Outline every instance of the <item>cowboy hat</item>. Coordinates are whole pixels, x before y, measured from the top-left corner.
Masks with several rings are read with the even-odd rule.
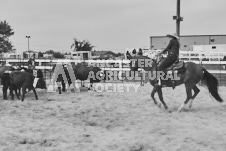
[[[168,37],[173,37],[177,39],[179,39],[179,38],[176,33],[172,34],[167,34]]]

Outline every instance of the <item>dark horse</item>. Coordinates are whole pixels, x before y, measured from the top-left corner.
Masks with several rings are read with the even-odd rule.
[[[186,62],[184,66],[184,71],[183,69],[180,73],[178,69],[177,77],[179,77],[179,79],[178,80],[174,80],[174,85],[177,86],[183,84],[185,84],[186,92],[187,96],[185,101],[183,103],[178,109],[178,111],[181,111],[188,102],[190,101],[190,103],[189,107],[191,108],[193,100],[194,100],[197,95],[200,91],[198,87],[196,86],[200,81],[204,82],[207,86],[209,91],[214,98],[219,102],[223,102],[223,99],[219,96],[218,91],[218,80],[210,73],[205,69],[199,65],[196,64],[192,62]],[[166,104],[163,99],[162,89],[163,85],[165,87],[172,87],[172,80],[162,80],[162,84],[158,86],[156,78],[150,78],[150,76],[149,75],[149,80],[151,84],[153,87],[153,89],[151,93],[151,97],[153,98],[154,102],[157,106],[161,107],[161,104],[157,102],[154,96],[157,91],[159,98],[163,105],[166,110],[168,110],[168,106]],[[147,57],[142,56],[138,56],[132,57],[131,55],[127,55],[128,59],[137,59],[137,60],[141,59],[145,60],[148,59],[152,61],[151,66],[147,66],[143,68],[146,72],[147,70],[153,77],[153,74],[157,73],[157,67],[158,63],[157,59],[151,59]],[[137,71],[138,69],[138,61],[135,61],[135,64],[132,66],[130,61],[130,66],[132,71]],[[193,96],[192,94],[192,89],[194,92]]]
[[[58,83],[58,88],[60,95],[61,93],[61,89],[60,84],[61,82],[63,89],[62,89],[65,93],[66,89],[66,81],[70,87],[72,83],[75,89],[75,80],[81,80],[81,86],[83,87],[85,86],[84,82],[85,80],[89,80],[90,82],[90,88],[88,89],[92,89],[93,87],[93,83],[99,82],[103,79],[97,77],[102,77],[103,75],[100,68],[98,67],[93,66],[89,66],[89,65],[83,62],[76,65],[67,65],[67,67],[62,65],[63,64],[57,64],[59,65],[57,71],[55,71],[56,65],[56,63],[51,70],[57,73],[58,71],[63,72],[59,70],[62,69],[63,69],[64,73],[60,74],[57,74],[55,78],[57,83]],[[93,72],[94,77],[89,77]],[[72,79],[71,75],[72,76],[77,79]],[[70,67],[72,69],[67,69]],[[65,77],[67,81],[64,80]]]
[[[104,73],[101,69],[101,68],[94,66],[89,66],[87,63],[83,62],[73,66],[74,71],[76,78],[76,79],[81,80],[81,86],[83,87],[85,86],[84,83],[85,80],[89,80],[90,81],[90,85],[89,89],[92,89],[93,87],[93,83],[96,83],[101,81],[102,80],[103,80]]]
[[[8,87],[10,86],[10,92],[12,99],[13,100],[14,100],[14,96],[13,91],[14,90],[16,94],[18,99],[20,99],[18,94],[16,90],[22,88],[22,96],[21,100],[24,101],[26,90],[26,89],[30,90],[34,90],[33,91],[35,95],[35,98],[38,99],[35,89],[33,85],[34,80],[34,76],[31,73],[18,71],[13,71],[10,73],[4,73],[3,76],[3,89],[4,99],[7,99],[7,95],[6,95]]]
[[[2,78],[3,74],[7,71],[11,71],[15,70],[15,68],[11,66],[0,66],[0,78]]]
[[[25,91],[22,96],[22,100],[24,100],[24,96],[26,92],[26,89],[33,90],[33,83],[35,78],[33,75],[33,70],[22,67],[21,67],[16,69],[12,68],[8,68],[12,70],[6,70],[3,74],[2,78],[3,90],[3,99],[7,99],[7,91],[9,87],[10,89],[10,94],[13,95],[13,94],[12,89],[14,90],[19,100],[20,92],[21,87],[23,91]],[[37,75],[36,77],[38,78],[37,83],[35,88],[46,89],[46,85],[44,80],[42,71],[39,68],[37,71]],[[26,73],[20,71],[24,70]],[[17,90],[19,90],[19,95],[17,91]],[[14,99],[14,98],[12,95],[12,99]],[[30,74],[31,76],[27,75]],[[6,72],[7,71],[9,72]]]

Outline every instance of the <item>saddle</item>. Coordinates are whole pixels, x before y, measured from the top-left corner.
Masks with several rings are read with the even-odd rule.
[[[170,66],[165,69],[165,71],[168,71],[166,72],[170,71],[174,72],[175,71],[180,72],[184,72],[185,70],[185,65],[184,61],[177,61]]]

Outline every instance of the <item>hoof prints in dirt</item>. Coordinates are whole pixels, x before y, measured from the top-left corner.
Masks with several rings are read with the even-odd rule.
[[[34,145],[35,144],[39,144],[37,145],[48,147],[53,145],[53,140],[41,139],[43,140],[35,140],[31,138],[25,138],[21,140],[20,139],[19,144],[25,144],[23,145],[27,144]]]

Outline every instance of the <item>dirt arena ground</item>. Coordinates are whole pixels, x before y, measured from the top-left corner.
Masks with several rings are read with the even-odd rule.
[[[182,113],[177,113],[177,109],[185,99],[185,90],[183,85],[178,87],[174,91],[170,88],[164,88],[163,90],[165,101],[173,113],[168,113],[154,105],[150,95],[152,87],[149,83],[142,87],[139,87],[138,92],[133,91],[121,93],[113,93],[105,92],[99,93],[95,92],[67,93],[60,95],[56,93],[47,93],[43,90],[38,90],[39,100],[35,100],[33,93],[28,93],[24,102],[18,100],[12,101],[2,101],[2,92],[0,92],[0,150],[3,151],[192,151],[226,151],[226,106],[219,103],[212,98],[205,87],[199,87],[201,91],[195,100],[191,110],[186,106]],[[223,99],[226,101],[226,87],[220,87],[219,91]]]

